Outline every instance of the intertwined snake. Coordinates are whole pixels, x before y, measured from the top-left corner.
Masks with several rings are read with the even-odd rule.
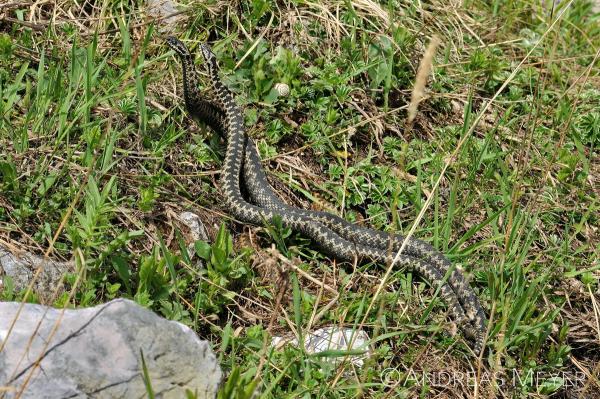
[[[216,100],[210,101],[198,91],[199,82],[192,56],[183,43],[170,36],[166,42],[179,56],[182,63],[184,95],[187,110],[196,119],[206,123],[217,132],[225,136],[227,146],[222,173],[222,184],[226,205],[233,217],[242,222],[261,225],[280,216],[283,225],[308,236],[327,253],[343,261],[375,262],[389,264],[396,258],[396,262],[420,274],[439,287],[439,291],[448,304],[456,321],[461,327],[466,336],[474,340],[474,351],[479,352],[482,348],[485,331],[485,314],[477,297],[462,276],[441,253],[425,242],[412,238],[406,243],[402,253],[396,257],[396,253],[403,244],[405,237],[355,225],[338,216],[326,212],[303,210],[285,204],[273,191],[263,170],[258,152],[252,140],[245,134],[242,113],[232,94],[220,80],[218,63],[215,56],[206,44],[200,45]],[[241,193],[244,186],[252,202],[247,201]]]

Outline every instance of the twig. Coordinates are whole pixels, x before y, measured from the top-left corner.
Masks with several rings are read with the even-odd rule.
[[[0,20],[10,22],[18,25],[22,25],[37,31],[44,31],[49,23],[45,21],[37,23],[28,22],[19,20],[11,17],[2,17]]]
[[[4,9],[17,8],[30,6],[34,4],[33,2],[26,2],[20,1],[18,2],[14,2],[10,3],[0,4],[0,10]]]

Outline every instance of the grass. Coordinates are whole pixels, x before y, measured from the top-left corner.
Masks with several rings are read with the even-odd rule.
[[[106,1],[96,2],[29,3],[0,10],[0,241],[61,260],[75,259],[86,268],[81,282],[76,275],[65,275],[66,290],[54,296],[56,306],[89,306],[126,296],[168,318],[182,322],[210,341],[227,376],[219,395],[223,398],[250,398],[255,387],[262,397],[561,397],[571,393],[590,398],[600,390],[599,226],[600,54],[600,16],[589,1],[514,1],[414,2],[308,2],[300,1],[182,2],[179,16],[148,23],[145,2]],[[414,235],[434,244],[467,273],[490,318],[488,354],[479,360],[453,328],[444,305],[428,284],[404,270],[340,264],[322,255],[309,240],[280,226],[246,227],[228,218],[217,183],[224,147],[210,132],[190,120],[183,107],[179,63],[161,40],[168,28],[192,47],[208,39],[220,61],[224,79],[244,107],[248,132],[257,142],[274,187],[291,205],[328,209],[358,223],[390,231],[408,232],[416,219]],[[269,344],[272,336],[304,334],[327,324],[363,328],[372,338],[372,356],[361,369],[345,361],[334,366],[328,359],[291,346],[273,350]],[[420,61],[433,35],[441,38],[425,93],[413,123],[407,123],[407,108]],[[210,242],[195,241],[194,254],[188,252],[189,237],[175,216],[185,209],[198,213],[209,231]],[[0,299],[35,301],[37,296],[11,290],[9,281]],[[275,83],[288,84],[290,96],[276,96]],[[194,266],[197,258],[204,259],[205,269]],[[440,379],[451,374],[453,383]]]

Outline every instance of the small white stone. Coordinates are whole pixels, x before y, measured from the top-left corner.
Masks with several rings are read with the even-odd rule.
[[[372,354],[369,335],[364,330],[354,330],[351,328],[342,328],[338,326],[330,326],[307,332],[303,337],[305,350],[310,354],[316,354],[324,351],[333,350],[347,351],[358,350],[364,350],[366,353],[348,356],[347,360],[358,367],[362,367],[365,360],[369,358]],[[271,345],[279,349],[286,344],[298,346],[298,340],[293,337],[276,337],[272,338]],[[338,364],[347,357],[343,355],[336,356],[328,356],[322,359],[333,364]]]
[[[279,96],[283,96],[284,97],[288,96],[290,92],[290,86],[284,83],[276,83],[274,86],[274,87],[277,92]]]

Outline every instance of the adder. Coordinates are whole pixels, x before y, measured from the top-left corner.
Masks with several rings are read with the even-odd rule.
[[[461,327],[466,336],[474,341],[474,351],[479,352],[482,348],[485,330],[485,314],[477,297],[460,272],[440,253],[430,245],[420,240],[411,238],[404,244],[405,237],[355,225],[338,216],[325,212],[299,209],[286,204],[274,193],[264,173],[259,155],[253,142],[245,133],[242,113],[232,94],[220,80],[218,63],[214,54],[205,43],[200,46],[215,97],[212,101],[200,92],[198,76],[191,53],[177,38],[169,37],[166,42],[178,55],[182,63],[184,97],[186,108],[193,118],[209,125],[213,130],[225,136],[227,146],[222,175],[223,192],[227,207],[234,218],[246,223],[261,225],[279,216],[284,225],[309,237],[331,256],[344,261],[375,262],[389,264],[393,262],[397,252],[404,243],[403,252],[397,257],[396,262],[420,274],[439,287],[442,296],[448,304],[454,318]],[[245,187],[252,203],[246,200],[242,194],[241,187]]]

